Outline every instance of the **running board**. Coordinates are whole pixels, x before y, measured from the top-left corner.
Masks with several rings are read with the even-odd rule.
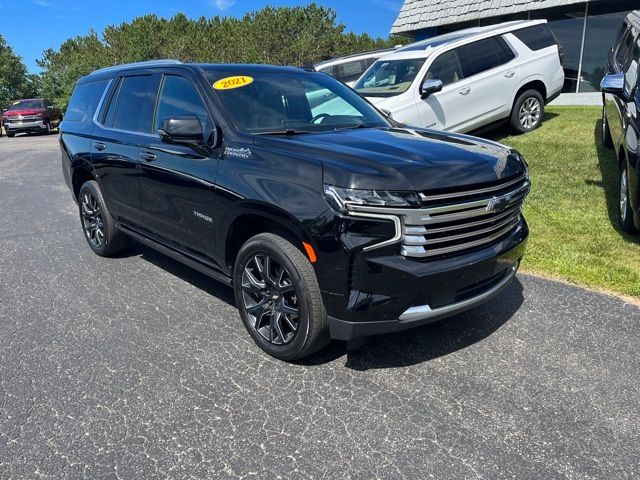
[[[192,268],[228,286],[232,286],[232,278],[228,276],[216,269],[205,264],[200,261],[153,240],[126,227],[120,224],[118,227],[122,232],[143,244]]]

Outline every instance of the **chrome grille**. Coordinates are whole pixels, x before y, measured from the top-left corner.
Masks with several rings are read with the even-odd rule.
[[[15,123],[30,122],[38,120],[42,120],[40,116],[32,115],[28,115],[30,116],[12,117],[6,117],[6,122],[9,123]]]
[[[516,178],[511,179],[488,186],[464,191],[429,193],[420,194],[424,203],[422,208],[404,216],[403,221],[401,248],[402,255],[409,257],[424,258],[463,252],[475,248],[485,246],[497,241],[514,230],[519,223],[522,203],[529,191],[530,185],[528,177],[524,174]]]

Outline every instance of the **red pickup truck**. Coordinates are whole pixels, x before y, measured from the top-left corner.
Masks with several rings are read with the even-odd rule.
[[[37,132],[50,133],[59,126],[63,118],[62,112],[53,106],[51,102],[42,98],[36,98],[34,99],[23,99],[12,102],[8,109],[3,110],[1,122],[8,136],[12,137],[21,132]]]

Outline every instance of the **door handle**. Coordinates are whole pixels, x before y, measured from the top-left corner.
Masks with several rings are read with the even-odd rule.
[[[504,76],[507,78],[512,78],[515,74],[515,72],[513,71],[509,71],[504,74]]]
[[[94,143],[95,148],[99,151],[102,151],[106,149],[106,145],[104,143],[96,142],[98,143]]]
[[[152,153],[142,152],[139,155],[140,158],[146,161],[150,162],[156,160],[156,155]]]
[[[459,94],[464,95],[466,95],[470,93],[471,89],[470,87],[466,87],[468,88],[464,88],[460,90],[459,89]]]

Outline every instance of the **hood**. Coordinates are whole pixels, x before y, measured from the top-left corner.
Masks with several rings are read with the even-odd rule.
[[[269,148],[282,149],[283,156],[290,151],[322,161],[325,183],[342,187],[419,191],[479,184],[491,182],[522,173],[527,169],[519,154],[497,143],[465,135],[423,129],[389,128],[363,128],[301,135],[290,137],[257,137],[255,144],[268,143]]]
[[[35,115],[41,114],[45,112],[45,108],[30,108],[28,109],[23,109],[7,111],[2,114],[3,116],[8,117],[20,116]]]

